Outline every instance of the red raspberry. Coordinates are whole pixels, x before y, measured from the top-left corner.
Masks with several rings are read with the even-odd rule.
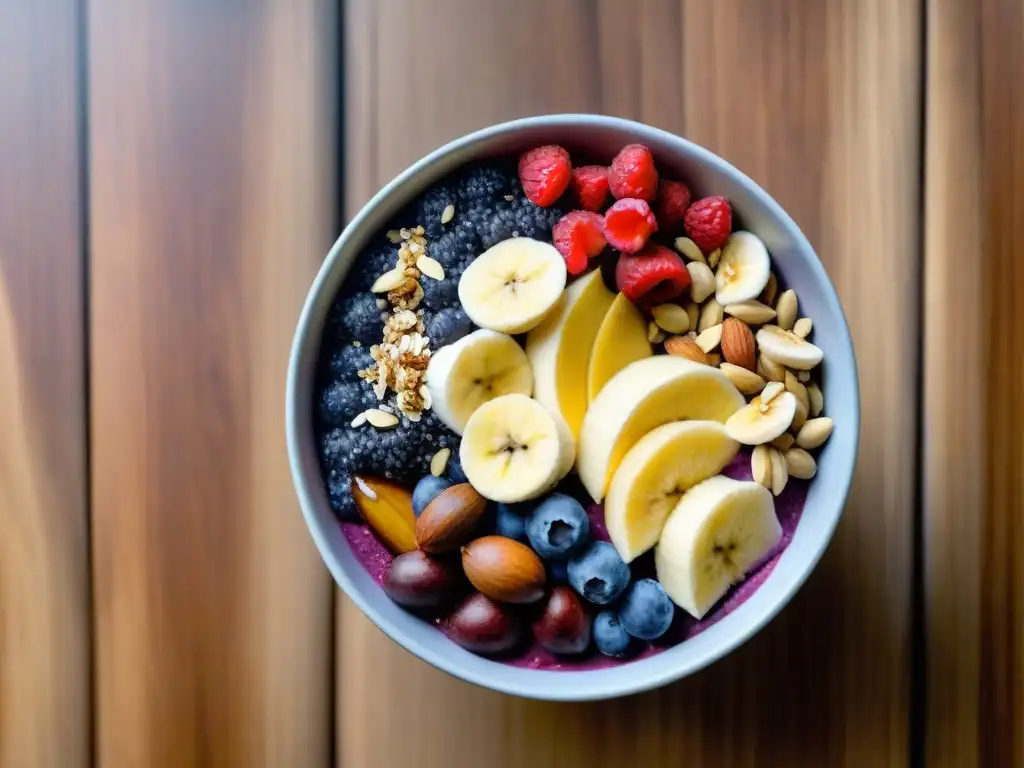
[[[627,198],[636,198],[648,201],[653,201],[658,190],[658,174],[651,151],[641,144],[631,144],[624,147],[612,161],[609,171],[609,185],[613,196],[618,199]]]
[[[705,254],[724,246],[732,230],[732,220],[731,207],[728,200],[720,195],[698,199],[686,211],[684,221],[687,234],[701,250]]]
[[[544,145],[528,151],[519,157],[518,174],[524,192],[529,200],[542,207],[547,207],[555,203],[568,187],[571,175],[571,162],[568,152],[562,147],[555,145]]]
[[[621,251],[633,254],[643,248],[651,234],[657,231],[657,221],[647,202],[638,199],[624,198],[613,203],[605,213],[605,221],[604,232],[607,242]]]
[[[648,307],[674,299],[683,293],[691,285],[691,277],[682,259],[673,251],[656,243],[651,243],[637,254],[622,254],[616,266],[616,284],[620,292],[633,302],[641,302]]]
[[[655,208],[660,232],[668,234],[674,234],[682,229],[685,214],[691,203],[691,193],[686,183],[661,179],[659,186],[659,190]]]
[[[608,167],[596,165],[589,165],[573,169],[572,174],[572,185],[581,207],[586,210],[599,212],[604,206],[609,194]]]
[[[568,213],[557,222],[552,231],[553,242],[555,247],[565,258],[568,272],[573,275],[582,274],[587,268],[589,258],[597,256],[605,249],[606,241],[603,233],[604,219],[600,214],[589,211],[574,210]]]

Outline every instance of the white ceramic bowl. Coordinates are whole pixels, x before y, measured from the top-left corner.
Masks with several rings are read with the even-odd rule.
[[[678,136],[635,122],[599,115],[555,115],[522,119],[493,126],[459,138],[418,161],[378,192],[351,222],[330,251],[308,295],[295,333],[288,374],[287,399],[287,438],[292,473],[305,518],[320,553],[338,584],[374,623],[400,645],[427,662],[466,681],[509,694],[548,700],[588,700],[614,697],[655,688],[688,675],[717,660],[751,637],[783,608],[812,571],[825,550],[842,513],[856,462],[859,428],[859,400],[856,364],[848,327],[837,294],[819,259],[797,225],[765,191],[720,157]],[[623,145],[638,142],[651,147],[663,176],[685,180],[697,194],[726,195],[740,224],[763,238],[783,283],[798,292],[801,313],[814,320],[814,340],[824,351],[822,388],[827,397],[827,413],[835,420],[834,432],[818,457],[818,467],[795,535],[765,583],[742,605],[697,636],[655,655],[606,669],[574,671],[528,670],[485,659],[457,646],[432,625],[409,614],[389,600],[353,555],[327,499],[318,461],[313,425],[313,389],[322,329],[332,300],[361,249],[387,221],[426,187],[468,162],[490,156],[513,154],[540,144],[556,143],[609,161]]]

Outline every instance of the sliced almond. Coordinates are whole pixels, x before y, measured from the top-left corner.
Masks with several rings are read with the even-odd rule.
[[[795,438],[790,432],[786,432],[771,441],[771,445],[784,452],[790,449],[794,444]]]
[[[814,458],[804,449],[797,447],[787,450],[784,454],[788,472],[790,476],[800,479],[808,480],[814,477],[816,473],[816,463]]]
[[[758,373],[768,380],[784,382],[785,378],[786,368],[762,353],[759,357],[758,368]]]
[[[806,420],[799,429],[796,436],[796,443],[798,447],[809,450],[820,447],[828,438],[831,434],[833,429],[833,420],[825,416]]]
[[[784,391],[786,390],[782,383],[778,382],[771,382],[766,385],[761,393],[760,397],[762,405],[769,405],[773,399]]]
[[[789,430],[795,434],[799,432],[800,428],[805,424],[808,415],[808,411],[800,400],[796,398],[796,408],[794,417],[789,429]]]
[[[715,293],[716,287],[715,277],[708,265],[700,261],[691,261],[685,265],[691,277],[691,296],[693,300],[698,303],[702,302],[708,297]]]
[[[809,411],[810,418],[816,418],[823,412],[823,394],[818,384],[814,382],[807,383],[807,390],[810,404]]]
[[[811,380],[811,376],[810,371],[804,370],[800,370],[796,372],[798,381],[806,385]]]
[[[723,326],[720,324],[706,329],[697,336],[696,341],[697,345],[706,353],[710,353],[721,344]]]
[[[792,330],[796,321],[798,313],[798,303],[797,296],[794,290],[790,289],[785,291],[780,295],[776,306],[777,320],[776,324],[784,330]]]
[[[778,285],[776,275],[772,272],[764,289],[758,299],[763,303],[769,306],[774,304],[777,293]]]
[[[686,310],[675,304],[666,303],[655,306],[651,310],[654,320],[658,327],[670,333],[679,334],[685,333],[689,328],[689,319]]]
[[[653,322],[649,322],[647,338],[650,343],[655,344],[663,342],[666,337],[665,333]]]
[[[444,472],[451,453],[450,448],[441,448],[432,458],[430,464],[430,471],[433,476],[440,477]]]
[[[695,330],[698,325],[700,309],[697,303],[693,301],[689,301],[685,306],[688,318],[689,332],[695,335]]]
[[[389,241],[396,244],[402,242],[403,238],[399,230],[390,230],[386,232],[386,236]]]
[[[445,274],[443,266],[436,260],[425,254],[421,254],[417,259],[416,264],[417,268],[425,275],[435,280],[441,281],[445,279]]]
[[[789,474],[786,460],[781,451],[773,447],[768,447],[771,470],[771,490],[774,496],[779,496],[785,488],[788,482]]]
[[[776,317],[776,311],[769,307],[755,300],[746,301],[730,304],[724,307],[724,312],[751,325],[758,325],[766,323]]]
[[[751,466],[752,476],[754,481],[771,490],[772,470],[768,445],[759,445],[754,447],[751,458]]]
[[[706,259],[700,249],[693,240],[687,237],[677,237],[674,242],[675,248],[689,259],[697,262],[706,263]]]
[[[356,417],[352,420],[350,425],[353,429],[363,425],[367,420],[367,412],[365,411],[356,415]]]
[[[702,305],[699,319],[697,327],[698,332],[702,332],[708,328],[722,323],[724,318],[724,312],[722,307],[713,296]]]
[[[367,421],[373,426],[378,429],[387,429],[395,427],[399,423],[399,419],[396,415],[377,409],[369,409],[366,413]]]
[[[796,396],[801,402],[805,409],[809,409],[810,404],[807,389],[798,379],[796,375],[791,371],[787,370],[785,380],[785,388]]]
[[[387,293],[401,286],[405,281],[406,277],[403,269],[395,268],[378,277],[370,289],[372,293]]]
[[[807,317],[803,317],[796,321],[793,327],[793,332],[802,338],[807,338],[813,330],[813,323],[811,319]]]
[[[766,384],[765,380],[757,374],[742,367],[723,361],[719,367],[727,377],[740,392],[745,395],[755,395],[763,390]]]
[[[709,266],[713,269],[718,265],[722,252],[722,248],[717,248],[711,252],[708,256],[708,262]]]
[[[442,225],[449,223],[454,217],[455,213],[455,206],[449,203],[443,211],[440,220]]]

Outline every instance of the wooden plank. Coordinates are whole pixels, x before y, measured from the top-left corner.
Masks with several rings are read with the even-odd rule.
[[[97,758],[100,766],[318,766],[330,762],[332,604],[329,580],[299,514],[286,463],[283,410],[286,359],[298,309],[335,230],[336,11],[333,3],[305,0],[230,3],[166,0],[97,0],[89,4],[92,299],[93,494],[97,660]]]
[[[1019,213],[1024,201],[1024,108],[1017,93],[1024,73],[1024,10],[1019,2],[931,0],[929,10],[925,256],[925,353],[924,527],[928,665],[926,763],[936,766],[1024,765],[1024,737],[1019,726],[1024,713],[1024,638],[1019,629],[1024,618],[1024,567],[1018,553],[1024,539],[1020,518],[1024,489],[1020,473],[1024,414],[1019,403],[1023,311],[1019,297],[1024,229]]]
[[[814,0],[564,3],[439,0],[426,6],[411,0],[354,0],[348,8],[347,155],[355,164],[347,186],[351,213],[380,185],[420,154],[474,127],[526,114],[574,110],[624,114],[689,136],[730,158],[779,198],[817,246],[843,298],[858,349],[864,412],[860,463],[847,514],[819,570],[781,617],[734,655],[681,684],[624,701],[579,705],[539,704],[491,694],[449,679],[388,642],[342,597],[337,765],[643,765],[905,765],[908,760],[908,666],[915,458],[918,290],[920,10],[914,2],[819,3]],[[430,52],[395,43],[398,29],[415,30]]]
[[[79,87],[78,3],[41,0],[30,3],[0,3],[0,45],[5,66],[0,67],[0,290],[0,766],[73,767],[89,764],[89,618],[84,306]]]

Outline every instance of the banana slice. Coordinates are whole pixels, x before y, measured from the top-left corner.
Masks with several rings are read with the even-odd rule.
[[[484,497],[498,502],[511,503],[536,498],[554,487],[571,469],[574,457],[574,443],[570,431],[562,420],[536,401],[522,394],[508,394],[491,400],[477,408],[466,425],[460,448],[460,463],[471,485]]]
[[[734,414],[725,423],[725,429],[729,436],[743,444],[755,446],[770,442],[785,432],[793,422],[797,407],[797,398],[790,392],[772,392],[773,396],[765,402],[767,386],[762,394],[753,398],[749,403]]]
[[[699,620],[737,583],[752,569],[767,558],[781,541],[782,530],[775,513],[772,497],[768,490],[756,482],[734,480],[724,476],[716,476],[701,482],[686,492],[669,517],[655,551],[657,579],[673,602]]]
[[[431,407],[445,425],[458,434],[462,434],[468,420],[475,410],[488,401],[500,396],[514,393],[530,396],[533,388],[533,373],[526,354],[512,336],[485,329],[479,329],[450,345],[441,348],[432,355],[427,368],[427,385],[432,401]]]
[[[617,373],[590,403],[580,431],[577,467],[582,484],[596,502],[603,498],[616,470],[628,451],[649,431],[668,422],[688,420],[709,420],[723,423],[744,405],[744,398],[720,370],[676,356],[656,355],[632,363]]]
[[[685,491],[703,480],[719,473],[733,458],[739,450],[739,443],[730,438],[721,423],[710,421],[680,421],[663,425],[646,434],[627,453],[614,475],[605,500],[605,522],[611,540],[622,559],[628,563],[654,546],[657,542],[665,521]]]
[[[737,231],[730,236],[722,252],[715,278],[716,282],[716,300],[722,307],[757,298],[767,285],[770,274],[770,259],[764,243],[755,235],[746,231]]]
[[[566,284],[566,271],[564,259],[551,244],[519,236],[497,244],[477,257],[464,272],[459,282],[458,292],[463,308],[472,321],[480,327],[510,334],[524,333],[537,326],[558,301]]]
[[[773,325],[767,325],[758,330],[755,337],[759,348],[763,354],[782,365],[797,370],[810,370],[820,363],[823,357],[822,350],[810,342],[794,333]]]

